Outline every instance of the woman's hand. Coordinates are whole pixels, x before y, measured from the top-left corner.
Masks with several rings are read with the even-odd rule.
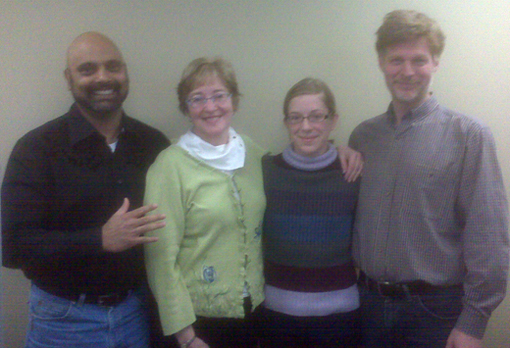
[[[363,158],[361,153],[346,146],[338,146],[337,150],[339,154],[339,158],[341,162],[342,168],[344,174],[344,178],[349,182],[354,182],[361,174],[363,169],[364,163]]]
[[[191,325],[174,334],[178,342],[180,348],[210,348],[204,341],[197,337],[192,326]]]
[[[193,341],[188,347],[189,348],[209,348],[209,345],[207,344],[199,338],[197,336]]]

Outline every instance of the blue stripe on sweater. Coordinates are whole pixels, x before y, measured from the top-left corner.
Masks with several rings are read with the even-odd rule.
[[[340,265],[350,260],[351,229],[352,221],[352,216],[298,216],[275,214],[266,214],[266,219],[264,223],[264,233],[265,259],[284,265],[290,265],[302,267],[327,267]]]
[[[297,242],[332,243],[337,244],[341,244],[350,242],[351,231],[353,218],[351,215],[339,216],[313,216],[291,215],[273,213],[271,214],[266,214],[264,225],[264,230],[270,231],[270,235],[279,237],[280,239]]]

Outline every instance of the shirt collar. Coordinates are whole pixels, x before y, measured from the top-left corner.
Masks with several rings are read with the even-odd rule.
[[[69,123],[70,127],[70,142],[72,146],[81,141],[89,137],[99,137],[104,138],[83,115],[75,103],[71,107],[69,113],[70,119]],[[133,125],[134,121],[123,113],[121,121],[121,135],[124,136],[133,134],[134,136],[136,133],[136,127]]]
[[[425,117],[431,113],[439,104],[437,100],[434,96],[432,96],[429,98],[419,106],[417,108],[413,109],[403,116],[403,121],[417,121]],[[393,103],[390,103],[387,111],[388,119],[391,123],[394,123],[395,116],[393,107]]]

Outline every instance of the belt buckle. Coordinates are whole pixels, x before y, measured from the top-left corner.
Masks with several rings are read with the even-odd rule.
[[[120,304],[120,297],[118,293],[114,293],[112,294],[106,295],[102,295],[98,297],[98,305],[109,307],[117,305],[119,302]]]
[[[406,292],[402,285],[397,283],[393,283],[385,281],[381,282],[377,282],[377,287],[379,294],[383,295],[384,296],[395,298],[402,298],[406,297]]]
[[[377,289],[380,295],[387,296],[388,296],[387,291],[384,290],[387,290],[391,285],[391,283],[387,281],[376,281]]]

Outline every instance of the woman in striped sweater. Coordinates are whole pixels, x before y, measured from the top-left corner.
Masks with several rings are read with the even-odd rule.
[[[356,274],[351,258],[350,248],[352,227],[359,188],[359,181],[351,183],[344,179],[337,151],[327,139],[338,121],[333,93],[325,83],[317,79],[307,78],[292,86],[284,101],[284,122],[289,132],[290,144],[280,155],[263,157],[264,184],[267,202],[263,232],[265,280],[265,302],[259,314],[262,342],[262,347],[357,347],[359,295],[356,280]]]

